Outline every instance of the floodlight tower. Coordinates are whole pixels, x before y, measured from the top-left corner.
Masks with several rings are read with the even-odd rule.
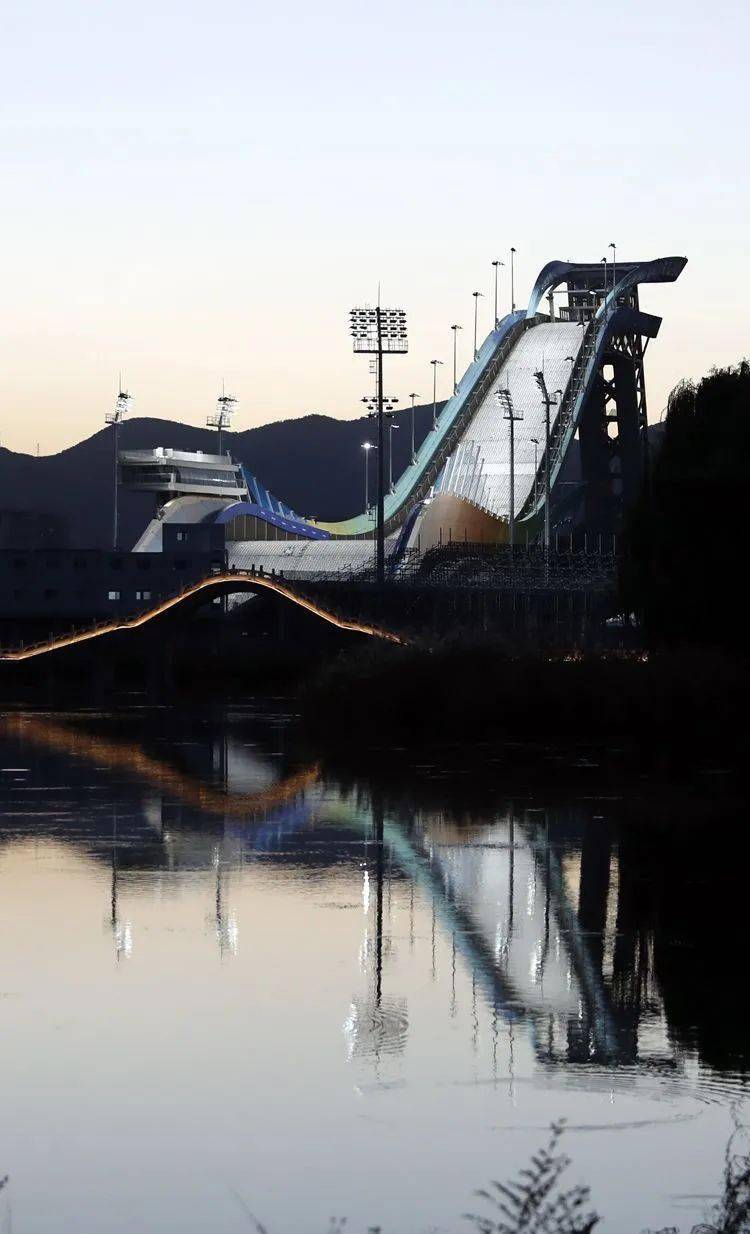
[[[238,401],[236,397],[226,394],[222,382],[222,393],[217,400],[217,408],[215,412],[208,415],[206,422],[207,427],[216,428],[218,433],[218,455],[223,454],[223,434],[231,427],[231,418],[236,409]]]
[[[379,305],[375,308],[366,307],[353,309],[350,314],[350,325],[354,352],[376,356],[376,408],[378,438],[376,556],[376,579],[379,584],[385,583],[385,537],[384,533],[385,447],[383,377],[383,354],[405,354],[408,350],[406,316],[405,309],[382,309]]]
[[[557,390],[551,396],[547,389],[544,373],[540,370],[535,372],[534,376],[540,390],[545,408],[545,501],[544,524],[544,539],[545,557],[548,564],[550,540],[550,408],[557,404],[558,398],[562,398],[562,390]]]
[[[515,422],[523,419],[523,412],[516,411],[510,390],[506,388],[497,391],[497,398],[503,410],[503,416],[509,423],[510,459],[509,525],[509,542],[512,550],[515,545],[515,494],[514,490],[515,462],[514,456]]]
[[[105,413],[105,423],[112,425],[113,431],[113,549],[118,550],[119,532],[118,492],[119,488],[119,429],[128,411],[133,396],[127,391],[122,388],[121,376],[118,381],[118,392],[114,409],[109,412]]]

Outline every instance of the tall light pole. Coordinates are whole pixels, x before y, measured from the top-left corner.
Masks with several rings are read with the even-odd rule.
[[[374,448],[372,442],[366,441],[362,443],[362,447],[364,454],[364,480],[365,502],[365,515],[368,516],[370,508],[369,503],[369,452]]]
[[[434,359],[430,362],[433,368],[433,420],[432,429],[436,430],[437,426],[436,399],[437,366],[442,366],[442,361]]]
[[[353,348],[355,352],[376,355],[377,390],[376,395],[377,410],[378,458],[376,580],[381,586],[385,581],[384,487],[384,407],[383,384],[383,357],[384,353],[403,354],[408,351],[406,319],[405,311],[400,309],[383,309],[379,305],[375,308],[364,307],[352,310],[350,314],[350,328],[353,339]]]
[[[409,396],[411,400],[411,458],[412,464],[416,462],[415,435],[415,401],[418,396],[417,392],[411,392]]]
[[[606,302],[608,291],[607,289],[608,285],[607,262],[606,255],[601,260],[604,272],[604,301],[606,306]],[[605,309],[605,317],[608,317],[608,305]]]
[[[459,325],[455,324],[450,327],[453,333],[453,390],[454,396],[457,392],[457,334],[463,328]]]
[[[511,392],[508,388],[497,390],[497,398],[503,410],[503,416],[509,423],[510,461],[509,523],[509,542],[512,549],[515,544],[515,489],[514,485],[515,471],[514,444],[515,437],[514,426],[516,421],[523,419],[523,413],[515,410]]]
[[[510,252],[511,278],[511,312],[515,312],[515,301],[514,278],[514,262],[516,250],[515,247],[511,247]]]
[[[222,382],[222,393],[217,400],[217,408],[215,412],[208,415],[206,422],[207,427],[217,429],[218,439],[218,454],[223,455],[223,434],[230,428],[232,416],[235,412],[238,400],[234,397],[225,393]]]
[[[536,436],[529,439],[534,445],[534,501],[536,505],[538,498],[538,454],[539,440]]]
[[[608,246],[612,251],[612,288],[613,294],[616,286],[616,243],[612,242]]]
[[[542,400],[545,406],[545,501],[544,524],[544,547],[548,566],[548,559],[550,543],[550,409],[556,402],[559,391],[551,396],[547,389],[544,373],[540,370],[535,372],[534,376],[542,395]]]
[[[391,420],[388,427],[389,429],[388,445],[389,467],[389,490],[391,494],[394,490],[392,458],[393,452],[392,432],[400,427],[400,426]]]
[[[117,550],[119,546],[119,516],[118,505],[119,483],[119,429],[128,411],[133,396],[127,391],[122,389],[121,375],[118,381],[118,392],[114,409],[109,412],[105,413],[105,423],[111,424],[113,429],[113,550]]]
[[[479,291],[473,291],[474,303],[474,361],[476,361],[478,356],[477,343],[478,315],[478,299],[483,298],[483,294]]]
[[[502,260],[493,260],[492,265],[494,269],[494,317],[495,329],[497,329],[499,320],[498,313],[498,289],[499,267],[506,265]]]

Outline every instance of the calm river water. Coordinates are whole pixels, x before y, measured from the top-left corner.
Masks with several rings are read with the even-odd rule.
[[[240,710],[197,714],[131,709],[118,714],[25,712],[0,716],[0,1065],[2,1077],[0,1108],[0,1230],[22,1234],[230,1234],[264,1225],[271,1234],[326,1234],[331,1216],[348,1216],[348,1231],[379,1225],[390,1234],[469,1230],[463,1212],[482,1209],[474,1190],[523,1167],[553,1119],[566,1118],[570,1182],[587,1181],[606,1230],[626,1233],[673,1223],[688,1231],[717,1192],[734,1105],[743,1105],[749,1045],[742,1009],[746,972],[737,851],[716,822],[664,828],[650,821],[647,807],[625,819],[626,792],[556,794],[533,786],[509,800],[500,769],[478,788],[474,776],[444,777],[426,762],[411,768],[397,750],[374,761],[393,767],[393,783],[340,782],[292,747],[287,717]]]

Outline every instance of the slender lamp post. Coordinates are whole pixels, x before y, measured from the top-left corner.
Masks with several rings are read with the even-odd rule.
[[[514,271],[514,263],[516,250],[515,247],[511,247],[510,252],[511,278],[511,311],[515,312]]]
[[[388,425],[389,431],[388,443],[389,467],[389,489],[390,493],[394,493],[393,472],[392,460],[393,450],[393,446],[392,435],[393,431],[399,428],[400,426],[392,421]]]
[[[517,420],[523,419],[523,413],[515,410],[511,392],[508,388],[498,390],[497,398],[503,410],[503,416],[509,423],[510,461],[509,523],[509,542],[512,550],[515,545],[515,489],[514,485],[515,469],[514,447],[515,435],[514,427]]]
[[[605,305],[608,292],[607,289],[608,285],[607,260],[605,255],[601,260],[604,271],[604,293]],[[605,317],[608,317],[608,305],[605,309]]]
[[[434,359],[430,362],[433,368],[433,422],[432,429],[436,430],[437,426],[436,399],[437,366],[442,366],[443,361]]]
[[[381,586],[385,581],[384,485],[384,435],[383,354],[405,354],[408,350],[406,315],[403,309],[384,309],[379,305],[375,308],[356,308],[350,312],[350,328],[353,339],[353,352],[376,355],[377,389],[376,397],[377,411],[378,453],[376,580]]]
[[[217,429],[218,437],[218,454],[223,455],[223,434],[230,428],[232,416],[236,410],[237,402],[236,398],[225,393],[222,383],[222,394],[217,398],[217,410],[208,416],[206,422],[207,427]]]
[[[529,439],[534,445],[534,500],[536,505],[538,498],[538,454],[539,440],[536,436]]]
[[[411,392],[409,396],[411,400],[411,460],[413,465],[416,461],[415,436],[415,401],[418,396],[417,392]]]
[[[457,382],[457,334],[463,328],[459,325],[455,324],[450,327],[453,333],[453,390],[454,396],[457,392],[458,387]]]
[[[118,382],[118,392],[114,409],[105,414],[105,423],[111,424],[113,429],[113,549],[117,551],[119,544],[119,513],[118,508],[119,474],[119,429],[128,411],[132,396],[129,392],[122,388],[121,376]]]
[[[608,246],[612,251],[612,289],[614,293],[616,283],[616,243],[612,242]]]
[[[483,294],[479,291],[473,291],[474,303],[474,361],[476,361],[478,356],[477,343],[478,315],[478,299],[483,298]]]
[[[550,542],[550,409],[556,402],[561,392],[557,391],[551,396],[547,389],[544,373],[540,370],[535,372],[534,376],[542,395],[542,400],[545,406],[545,501],[544,524],[544,546],[548,569],[548,561]]]
[[[364,452],[364,470],[365,492],[365,516],[369,516],[369,453],[373,448],[373,443],[366,441],[362,443],[362,448]]]
[[[494,269],[494,315],[495,329],[497,329],[499,320],[498,313],[498,289],[499,267],[506,265],[502,260],[493,260],[492,265]]]

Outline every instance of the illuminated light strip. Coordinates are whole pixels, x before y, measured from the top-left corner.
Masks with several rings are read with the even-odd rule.
[[[107,634],[136,629],[199,593],[229,583],[244,582],[250,584],[252,589],[266,589],[280,595],[328,623],[342,630],[364,634],[403,646],[406,640],[392,632],[372,625],[344,619],[275,579],[246,572],[236,572],[208,576],[176,595],[169,598],[155,607],[133,617],[107,623],[97,627],[52,639],[45,643],[4,652],[0,656],[0,661],[7,662],[23,661],[46,653],[82,643]]]

